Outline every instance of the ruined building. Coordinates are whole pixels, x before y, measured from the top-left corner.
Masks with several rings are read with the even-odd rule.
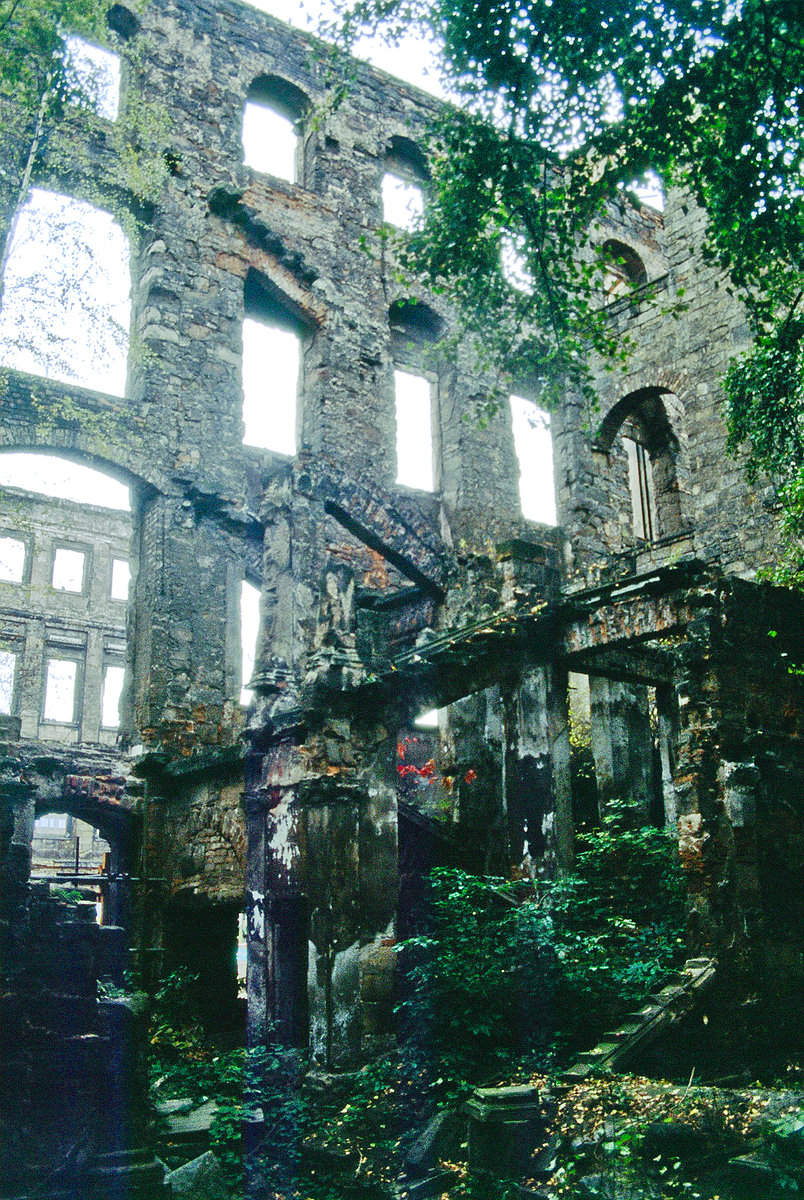
[[[108,926],[123,929],[145,982],[181,962],[197,971],[210,1011],[229,1024],[239,1020],[235,958],[239,913],[246,912],[248,1037],[258,1044],[270,1023],[332,1068],[359,1062],[393,1035],[393,940],[409,927],[417,873],[449,854],[478,871],[546,873],[572,864],[574,823],[568,694],[586,695],[600,805],[622,799],[642,818],[676,826],[690,888],[690,947],[787,989],[801,981],[803,708],[797,664],[804,661],[804,608],[798,596],[756,581],[778,548],[777,506],[772,488],[753,487],[725,449],[720,382],[729,358],[749,343],[742,311],[697,252],[705,216],[684,196],[669,195],[665,211],[612,216],[596,236],[612,244],[622,276],[671,301],[683,288],[687,309],[673,321],[641,294],[607,298],[613,328],[635,339],[626,374],[601,372],[597,413],[569,394],[551,422],[558,524],[539,524],[522,517],[510,410],[499,411],[483,430],[466,417],[485,394],[468,349],[440,353],[454,322],[447,297],[401,291],[384,225],[383,191],[426,197],[427,165],[419,144],[436,102],[362,64],[336,106],[328,61],[311,38],[233,0],[166,0],[139,13],[111,6],[108,47],[123,63],[118,123],[139,92],[164,111],[170,175],[159,202],[143,206],[120,188],[110,117],[70,111],[51,136],[83,151],[46,157],[35,186],[124,212],[131,253],[131,337],[124,395],[110,395],[7,369],[0,398],[2,449],[52,452],[96,466],[131,487],[132,514],[58,512],[58,503],[3,492],[0,537],[23,565],[0,581],[5,708],[0,774],[4,953],[21,953],[32,904],[27,884],[34,819],[55,812],[89,821],[109,843],[117,898]],[[243,359],[267,330],[284,335],[299,352],[294,416],[274,359],[258,368],[263,402],[244,410]],[[284,118],[291,139],[286,178],[243,162],[245,114]],[[253,677],[241,677],[242,585],[260,590],[260,630]],[[70,663],[74,707],[57,720],[48,715],[47,682],[52,663]],[[103,722],[103,678],[125,666],[119,730]],[[60,549],[84,556],[80,590],[59,589],[53,575]],[[112,561],[130,562],[128,601],[112,597]],[[0,181],[5,229],[11,216],[13,168]],[[21,149],[10,137],[2,152],[14,169]],[[438,729],[415,726],[426,711],[438,710]]]

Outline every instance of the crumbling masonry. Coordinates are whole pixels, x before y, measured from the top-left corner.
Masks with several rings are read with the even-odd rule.
[[[684,195],[670,195],[664,213],[613,214],[596,236],[627,250],[623,270],[669,301],[683,289],[687,310],[673,320],[639,294],[610,301],[611,325],[636,343],[626,374],[600,372],[598,413],[569,393],[552,420],[559,527],[540,526],[521,518],[510,414],[501,411],[482,431],[464,417],[485,393],[468,351],[438,352],[454,320],[444,296],[401,294],[382,227],[381,182],[387,168],[423,180],[419,143],[435,102],[361,64],[336,107],[327,58],[310,38],[232,0],[166,0],[137,16],[114,4],[108,43],[124,59],[137,46],[121,100],[140,88],[168,113],[170,177],[160,201],[144,211],[115,184],[107,121],[72,112],[51,136],[87,144],[37,186],[127,208],[138,232],[132,244],[132,341],[124,399],[9,371],[0,402],[2,447],[57,452],[99,466],[131,484],[134,499],[123,721],[117,745],[99,731],[97,693],[86,695],[83,719],[55,732],[37,720],[33,686],[56,625],[72,642],[88,681],[104,653],[99,624],[36,610],[32,581],[0,584],[6,637],[19,644],[23,623],[37,621],[39,643],[25,639],[27,689],[16,688],[0,769],[4,954],[24,954],[46,926],[27,886],[31,827],[38,812],[71,811],[98,826],[112,846],[126,895],[117,910],[145,982],[181,961],[200,971],[211,1011],[238,1020],[234,946],[239,912],[246,912],[248,1038],[258,1044],[271,1024],[329,1067],[358,1063],[393,1035],[393,940],[410,928],[418,872],[461,846],[464,864],[479,870],[549,872],[572,863],[574,823],[567,678],[586,676],[600,805],[623,799],[639,816],[675,825],[690,887],[690,947],[789,988],[801,979],[804,745],[801,681],[790,665],[804,662],[804,606],[798,596],[756,581],[778,547],[774,490],[748,486],[739,462],[726,455],[719,383],[730,357],[749,344],[744,315],[697,252],[705,217]],[[297,332],[302,348],[295,457],[243,445],[242,323],[249,315]],[[396,484],[394,368],[420,373],[432,382],[435,489],[431,494]],[[251,96],[295,119],[301,136],[295,184],[244,167],[240,126]],[[261,630],[251,706],[239,705],[238,595],[243,579],[261,589]],[[414,729],[416,716],[441,709],[439,733]],[[92,964],[70,992],[90,1001]],[[401,773],[397,745],[425,754]],[[6,505],[2,533],[15,537],[15,506]]]

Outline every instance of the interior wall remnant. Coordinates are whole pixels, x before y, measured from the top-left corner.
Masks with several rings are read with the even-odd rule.
[[[654,757],[647,685],[623,683],[593,675],[590,679],[591,738],[601,817],[605,816],[608,808],[615,800],[624,804],[632,811],[636,823],[648,823],[654,792]]]

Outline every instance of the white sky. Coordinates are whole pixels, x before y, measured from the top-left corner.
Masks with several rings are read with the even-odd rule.
[[[411,36],[406,38],[397,46],[389,46],[378,40],[364,38],[357,43],[354,50],[356,56],[370,62],[375,66],[405,81],[443,98],[445,94],[438,77],[436,52],[433,44],[424,43],[419,39]],[[315,32],[322,15],[328,16],[332,10],[325,0],[305,0],[304,4],[296,0],[244,0],[250,5],[309,32]]]
[[[253,696],[253,692],[246,686],[253,675],[260,621],[260,590],[244,580],[241,585],[240,608],[241,674],[240,704],[247,707]]]
[[[432,492],[434,488],[434,469],[432,427],[432,387],[430,381],[424,377],[396,369],[394,373],[396,420],[397,482],[414,489]]]
[[[50,496],[117,510],[131,511],[130,492],[127,486],[99,471],[52,455],[10,452],[1,452],[0,457],[0,485],[19,488]]]
[[[243,325],[242,381],[244,394],[243,417],[245,427],[244,444],[291,456],[296,453],[296,416],[300,352],[299,339],[294,334],[247,318]]]
[[[515,447],[520,469],[520,492],[522,515],[527,519],[550,525],[556,525],[556,510],[552,438],[550,430],[550,416],[531,401],[512,394],[510,401]]]

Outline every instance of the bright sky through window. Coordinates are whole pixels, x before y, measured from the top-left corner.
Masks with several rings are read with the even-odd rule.
[[[55,456],[12,452],[0,454],[0,486],[14,487],[35,492],[52,497],[116,510],[131,511],[129,488],[99,471]]]
[[[48,661],[45,693],[44,720],[68,724],[73,724],[75,712],[75,688],[77,673],[77,662],[68,660],[52,659]]]
[[[17,539],[6,537],[0,537],[0,580],[18,583],[23,579],[25,560],[25,544]]]
[[[376,67],[437,96],[445,95],[438,76],[436,45],[411,34],[400,39],[392,45],[385,44],[381,38],[365,36],[358,40],[352,51],[356,57],[372,63]],[[332,17],[333,5],[327,0],[292,0],[245,0],[252,6],[300,28],[315,31],[322,16]]]
[[[19,215],[5,275],[5,287],[0,315],[0,365],[119,396],[124,395],[130,314],[129,248],[125,234],[110,215],[82,201],[34,188]]]
[[[295,182],[298,139],[291,121],[264,104],[249,101],[245,105],[242,134],[244,153],[244,163],[259,172],[292,182]]]
[[[12,712],[16,655],[6,649],[0,649],[0,714],[8,715]]]
[[[114,53],[91,44],[76,36],[65,38],[65,65],[68,82],[101,117],[113,122],[117,119],[119,108],[121,74],[119,57]]]
[[[414,725],[419,728],[428,728],[437,729],[439,725],[439,709],[432,709],[424,712],[415,718]]]
[[[52,583],[54,589],[64,591],[79,593],[83,590],[83,582],[85,557],[83,553],[65,548],[59,548],[55,551],[53,568]]]
[[[397,482],[415,489],[432,492],[434,487],[432,424],[432,403],[431,384],[426,378],[399,370],[394,372],[395,390],[396,420]]]
[[[299,339],[295,334],[247,318],[243,325],[243,355],[242,366],[244,401],[243,416],[245,427],[244,444],[291,456],[296,453],[296,408],[300,355]]]
[[[526,294],[530,294],[533,289],[533,278],[527,267],[526,260],[524,256],[525,239],[521,236],[504,235],[501,240],[501,258],[503,274],[506,280],[513,288]]]
[[[240,705],[247,706],[253,697],[253,692],[246,686],[251,679],[254,669],[259,628],[260,612],[260,590],[244,580],[241,585],[240,608],[241,668],[241,680]]]
[[[550,525],[556,525],[556,512],[553,455],[553,450],[549,414],[540,409],[533,402],[521,397],[512,395],[510,399],[515,447],[520,469],[520,494],[522,515],[527,519]]]
[[[382,182],[383,221],[400,229],[411,231],[415,227],[424,210],[423,193],[421,187],[405,181],[392,173],[385,173]]]
[[[131,575],[130,567],[128,561],[119,559],[114,559],[112,565],[111,590],[111,598],[117,600],[124,601],[128,599],[129,590]]]
[[[103,684],[101,725],[105,728],[118,728],[120,723],[120,705],[125,673],[124,667],[119,665],[109,665],[105,668]]]

